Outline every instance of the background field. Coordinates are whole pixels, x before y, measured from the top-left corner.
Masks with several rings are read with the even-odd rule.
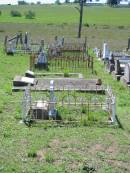
[[[104,84],[111,85],[113,90],[116,95],[117,103],[117,114],[123,128],[106,127],[96,126],[98,125],[74,127],[73,126],[61,127],[54,125],[48,125],[36,124],[29,128],[23,124],[19,124],[19,120],[21,119],[21,107],[20,102],[22,97],[22,93],[12,93],[11,89],[13,77],[17,74],[23,74],[29,68],[29,56],[16,55],[12,57],[6,56],[3,51],[2,42],[6,34],[13,34],[19,31],[30,31],[34,41],[43,38],[48,41],[54,38],[55,35],[64,35],[67,37],[76,37],[77,33],[78,12],[74,8],[74,6],[47,6],[45,9],[45,6],[36,6],[30,7],[26,6],[20,7],[1,6],[3,14],[0,17],[0,38],[1,42],[0,51],[0,173],[72,173],[70,172],[78,173],[87,173],[87,170],[93,168],[93,172],[104,173],[130,173],[130,90],[125,87],[119,82],[115,81],[112,76],[104,72],[104,65],[95,59],[94,67],[96,72],[94,77],[99,77],[103,79]],[[124,49],[127,45],[127,37],[129,37],[130,14],[128,9],[119,9],[104,7],[88,7],[85,10],[85,14],[84,23],[89,23],[90,27],[83,27],[83,36],[87,36],[89,45],[93,47],[97,46],[100,47],[104,39],[109,40],[110,46],[114,49]],[[12,8],[16,9],[20,8],[23,12],[30,8],[36,10],[36,19],[31,20],[27,20],[23,18],[10,18],[9,13]],[[122,29],[118,26],[124,26]],[[109,21],[109,16],[111,17]]]
[[[69,5],[71,6],[63,5],[58,6],[54,5],[49,6],[47,5],[40,6],[0,6],[0,10],[2,11],[2,15],[0,17],[0,41],[3,41],[6,34],[12,34],[12,36],[15,32],[24,31],[29,31],[31,35],[34,40],[40,40],[41,37],[47,41],[48,40],[56,35],[67,36],[72,36],[77,37],[77,32],[78,28],[77,24],[79,20],[79,14],[75,7],[77,5]],[[84,10],[82,37],[87,36],[89,44],[92,47],[98,46],[101,47],[104,40],[109,41],[111,49],[122,49],[126,48],[127,44],[127,40],[130,35],[129,31],[130,21],[130,17],[129,8],[111,8],[106,6],[104,7],[85,7]],[[33,10],[36,14],[36,18],[31,20],[25,18],[24,13],[29,10]],[[10,14],[11,9],[20,11],[23,15],[23,17],[11,17]],[[89,27],[85,26],[89,23]]]

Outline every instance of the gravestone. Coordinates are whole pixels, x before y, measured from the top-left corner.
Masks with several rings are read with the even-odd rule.
[[[49,117],[54,118],[56,118],[57,112],[57,111],[55,107],[56,98],[54,94],[54,80],[51,80],[50,83],[50,98],[49,111]]]
[[[49,109],[48,111],[49,107],[49,105],[47,101],[38,100],[35,104],[35,105],[32,106],[32,118],[37,119],[48,120],[49,118],[48,113]]]
[[[39,53],[36,65],[34,66],[39,68],[42,69],[47,69],[48,68],[48,64],[46,55],[45,51],[43,51]]]
[[[15,50],[14,46],[12,42],[9,42],[8,47],[7,46],[6,51],[7,55],[14,55],[15,51],[16,53],[16,48]]]
[[[127,65],[126,63],[124,74],[124,78],[126,81],[126,83],[130,83],[130,63],[128,63]]]
[[[115,60],[115,73],[116,75],[120,75],[121,73],[120,61],[119,60]]]
[[[109,48],[107,43],[105,42],[104,41],[103,48],[103,57],[101,57],[105,60],[109,58]]]
[[[37,82],[36,81],[34,78],[24,77],[20,76],[16,76],[13,81],[13,86],[20,87],[25,86],[29,85],[27,84],[33,85]]]
[[[130,48],[130,38],[128,38],[128,45],[127,50],[129,50]]]
[[[25,72],[25,76],[31,78],[35,78],[34,72],[33,72],[29,70],[28,70]]]

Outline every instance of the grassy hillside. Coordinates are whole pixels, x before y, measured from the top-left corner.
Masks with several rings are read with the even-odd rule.
[[[23,23],[30,23],[59,24],[67,23],[68,24],[74,24],[78,23],[79,18],[79,14],[77,10],[75,8],[76,5],[54,5],[48,6],[50,5],[33,6],[29,5],[31,6],[0,6],[0,10],[2,11],[2,16],[0,16],[0,22],[4,22]],[[129,19],[130,17],[129,8],[120,8],[100,7],[86,7],[85,5],[84,10],[84,23],[94,24],[99,25],[117,25],[115,26],[126,25],[124,26],[130,25]],[[35,12],[36,14],[36,18],[32,20],[25,19],[24,14],[26,11],[31,10]],[[16,9],[22,13],[23,15],[23,17],[11,17],[10,15],[10,11],[12,10],[16,10]]]
[[[130,90],[122,85],[121,83],[114,80],[111,75],[107,74],[104,70],[104,65],[95,59],[94,68],[96,77],[102,78],[105,85],[111,85],[116,96],[117,104],[117,114],[119,119],[123,126],[123,129],[115,127],[104,127],[95,125],[87,126],[58,126],[54,124],[35,124],[31,127],[18,123],[21,119],[21,100],[24,93],[13,93],[11,89],[13,77],[18,74],[21,75],[29,68],[29,55],[24,55],[6,56],[2,47],[4,35],[9,34],[13,34],[19,31],[30,31],[34,41],[43,38],[47,41],[51,40],[56,35],[64,35],[68,37],[75,37],[77,34],[77,29],[76,24],[78,21],[78,13],[73,6],[57,6],[53,5],[51,6],[0,6],[0,10],[2,11],[2,16],[0,16],[0,42],[2,42],[0,46],[0,173],[83,173],[91,172],[96,173],[130,173]],[[88,44],[92,47],[98,46],[102,44],[103,40],[107,38],[112,48],[121,49],[127,45],[127,41],[126,40],[129,35],[130,16],[129,9],[121,8],[123,9],[104,7],[85,7],[84,23],[96,24],[96,26],[91,26],[88,28],[84,26],[83,31],[83,36],[87,35],[88,39]],[[13,9],[17,9],[23,13],[30,9],[36,11],[36,19],[28,20],[23,17],[19,18],[10,17],[10,11]],[[122,25],[126,25],[124,29],[118,28]]]
[[[117,173],[121,172],[126,173],[130,172],[130,157],[129,153],[130,137],[129,133],[130,131],[130,123],[129,119],[130,111],[130,99],[129,90],[124,87],[121,83],[114,81],[110,75],[106,73],[102,73],[104,66],[99,63],[101,62],[95,61],[94,67],[97,72],[97,77],[101,77],[106,85],[111,85],[117,98],[117,114],[124,128],[124,129],[109,127],[102,127],[96,125],[86,126],[65,126],[61,127],[54,124],[35,124],[30,128],[23,124],[19,123],[21,116],[21,106],[22,92],[12,93],[11,89],[13,77],[17,74],[24,74],[25,70],[28,69],[29,61],[29,57],[27,56],[15,55],[14,57],[6,56],[3,52],[1,47],[0,60],[1,63],[0,68],[0,93],[1,97],[0,102],[0,172],[5,173],[19,173],[23,172],[28,173],[65,173],[65,172],[70,173],[72,172],[77,173],[83,173],[89,169],[96,170],[97,173]]]

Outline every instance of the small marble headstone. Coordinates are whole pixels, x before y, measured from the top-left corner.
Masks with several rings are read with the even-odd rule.
[[[124,74],[125,79],[127,83],[130,83],[130,63],[128,63],[127,65],[126,63]]]
[[[109,57],[109,48],[107,43],[105,42],[104,41],[103,48],[103,59],[108,59]]]

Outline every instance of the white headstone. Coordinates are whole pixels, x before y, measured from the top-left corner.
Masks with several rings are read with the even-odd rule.
[[[128,63],[128,65],[127,63],[125,67],[124,76],[125,78],[127,83],[129,83],[130,81],[130,63]]]
[[[103,59],[108,59],[109,57],[110,52],[109,54],[109,48],[107,43],[105,42],[104,41],[103,48]]]

